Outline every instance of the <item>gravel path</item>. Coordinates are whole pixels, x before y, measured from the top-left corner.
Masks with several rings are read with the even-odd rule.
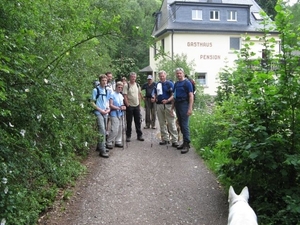
[[[141,142],[137,140],[134,132],[132,136],[132,141],[128,143],[128,147],[123,148],[116,148],[110,151],[110,157],[106,159],[99,157],[97,152],[93,150],[86,163],[88,168],[89,174],[76,186],[74,195],[62,211],[61,207],[55,212],[50,213],[41,220],[40,225],[70,224],[75,225],[96,225],[100,224],[123,225],[179,225],[183,224],[206,225],[222,225],[227,224],[228,205],[224,191],[219,185],[215,177],[206,167],[202,159],[191,148],[188,153],[183,155],[175,148],[159,145],[159,129],[143,129],[145,141]]]

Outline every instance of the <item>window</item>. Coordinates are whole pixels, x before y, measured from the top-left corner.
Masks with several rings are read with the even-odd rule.
[[[192,20],[202,20],[202,10],[192,10]]]
[[[259,12],[252,12],[252,14],[256,20],[263,20],[263,18],[260,14]]]
[[[268,49],[262,49],[262,59],[266,59],[270,58],[271,51]]]
[[[231,49],[236,50],[240,50],[240,38],[234,37],[230,37],[230,50],[233,50]]]
[[[207,85],[206,82],[206,73],[195,73],[196,80],[199,85],[203,86]]]
[[[210,20],[219,20],[220,18],[220,14],[219,16],[220,12],[218,11],[212,10],[214,11],[210,11]]]
[[[227,21],[237,21],[237,11],[229,10],[227,13]]]

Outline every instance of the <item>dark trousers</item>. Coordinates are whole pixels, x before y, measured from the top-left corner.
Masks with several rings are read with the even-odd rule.
[[[183,137],[183,141],[189,143],[190,143],[190,138],[189,121],[189,116],[187,116],[187,113],[189,105],[188,101],[181,101],[179,102],[175,102],[175,105],[176,113],[180,127]]]
[[[151,102],[151,98],[146,98],[145,101],[145,112],[146,116],[145,116],[146,118],[145,119],[146,127],[150,127],[150,125],[153,127],[155,127],[156,117],[156,103]]]
[[[126,135],[127,137],[131,137],[132,129],[132,121],[134,118],[135,127],[136,129],[137,137],[141,137],[143,133],[142,134],[141,127],[141,119],[140,106],[135,106],[137,107],[128,106],[126,110],[126,123],[127,121]]]

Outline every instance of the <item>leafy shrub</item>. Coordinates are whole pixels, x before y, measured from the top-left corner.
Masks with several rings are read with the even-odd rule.
[[[256,55],[249,49],[252,44],[250,39],[245,37],[246,44],[240,52],[236,69],[226,69],[222,75],[217,100],[217,106],[214,110],[214,116],[209,115],[203,116],[202,125],[198,124],[199,129],[197,138],[200,142],[200,153],[209,163],[218,174],[221,180],[226,186],[232,185],[240,189],[247,184],[251,192],[251,204],[259,217],[259,224],[299,224],[299,200],[300,193],[299,189],[300,159],[300,135],[299,97],[300,93],[299,82],[299,56],[292,53],[300,48],[299,44],[295,39],[300,35],[288,24],[290,14],[285,12],[284,6],[280,2],[276,7],[278,14],[276,20],[277,29],[280,31],[282,40],[282,54],[274,55],[274,39],[268,37],[267,20],[264,21],[265,33],[263,46],[266,48],[267,56],[265,60],[251,59]],[[215,124],[222,124],[221,129],[215,128]],[[200,134],[208,140],[203,141]]]

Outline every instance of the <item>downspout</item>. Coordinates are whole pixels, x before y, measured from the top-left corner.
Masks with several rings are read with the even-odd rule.
[[[172,30],[171,41],[171,57],[172,63],[173,65],[174,57],[174,29]],[[174,65],[173,66],[174,68]]]
[[[251,9],[250,11],[251,6],[248,6],[248,26],[251,25],[251,21],[250,16],[251,18],[251,11],[250,13]]]

